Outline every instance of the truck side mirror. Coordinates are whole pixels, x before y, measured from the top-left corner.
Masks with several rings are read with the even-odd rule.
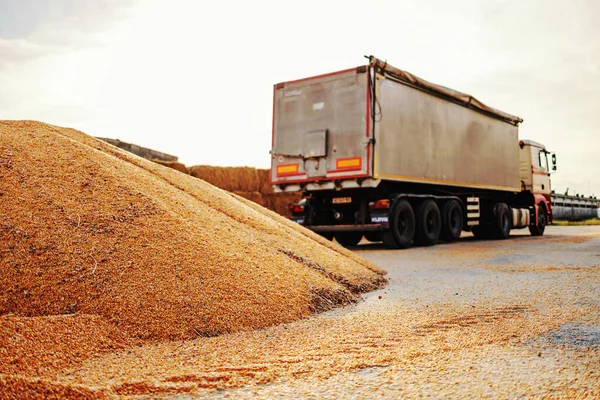
[[[552,165],[552,170],[555,171],[557,170],[557,165],[556,154],[554,153],[552,153],[552,158],[551,156],[553,167]]]

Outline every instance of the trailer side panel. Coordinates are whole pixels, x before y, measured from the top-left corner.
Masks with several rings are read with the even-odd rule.
[[[376,125],[375,178],[399,181],[417,182],[518,192],[520,188],[519,173],[518,128],[514,125],[454,103],[405,84],[388,79],[380,79],[378,93],[379,121]]]

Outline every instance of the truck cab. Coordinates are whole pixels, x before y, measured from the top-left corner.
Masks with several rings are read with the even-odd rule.
[[[519,140],[519,173],[521,181],[521,190],[525,193],[531,193],[534,199],[534,211],[533,220],[537,222],[538,227],[529,227],[533,234],[542,234],[539,231],[539,226],[544,226],[552,221],[551,185],[550,174],[557,169],[556,162],[556,155],[546,150],[544,145],[534,141],[528,140]],[[550,157],[551,164],[549,163],[548,154]]]
[[[556,171],[556,155],[547,151],[544,145],[530,140],[521,140],[519,143],[520,150],[519,155],[520,169],[521,189],[528,191],[534,194],[541,194],[550,196],[551,192],[550,171],[550,167],[548,155],[551,155],[552,167],[552,171]]]

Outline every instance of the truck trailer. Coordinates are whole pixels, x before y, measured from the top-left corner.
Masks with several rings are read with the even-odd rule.
[[[382,241],[390,248],[406,248],[414,245],[432,245],[440,241],[456,241],[463,231],[471,231],[477,238],[508,238],[511,229],[529,228],[532,235],[542,235],[546,225],[552,221],[550,170],[556,170],[556,156],[539,143],[518,138],[518,127],[522,119],[490,107],[471,96],[427,81],[370,55],[368,65],[274,85],[271,163],[271,182],[276,192],[302,192],[302,202],[291,207],[293,221],[345,246],[354,246],[364,237],[370,241]]]

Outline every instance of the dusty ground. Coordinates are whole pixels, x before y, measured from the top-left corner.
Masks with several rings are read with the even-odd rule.
[[[261,330],[194,340],[147,345],[96,357],[55,377],[56,382],[108,396],[143,398],[396,398],[400,397],[473,398],[489,397],[496,398],[600,398],[600,226],[590,227],[550,227],[543,238],[534,238],[522,233],[504,241],[476,241],[467,236],[457,243],[395,251],[386,250],[377,245],[361,245],[355,251],[389,271],[390,283],[385,289],[368,294],[359,304],[306,319]]]

